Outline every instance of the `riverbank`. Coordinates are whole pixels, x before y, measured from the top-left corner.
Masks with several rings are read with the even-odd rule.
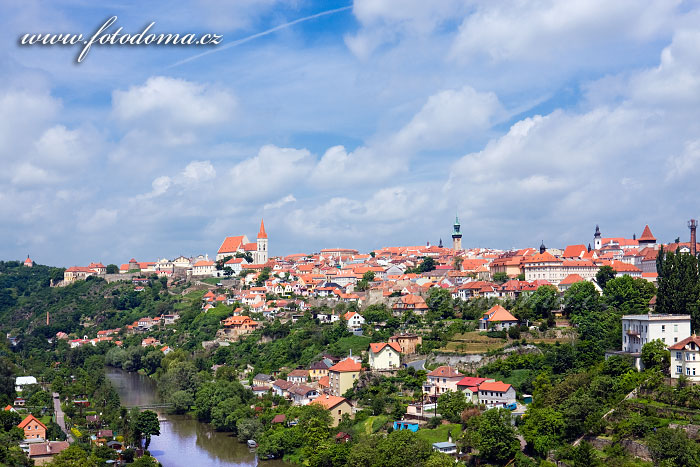
[[[211,425],[200,422],[190,416],[170,414],[163,410],[156,410],[162,420],[160,436],[153,436],[149,450],[165,467],[190,467],[202,465],[217,467],[246,466],[262,465],[266,467],[281,467],[290,465],[279,460],[267,460],[261,463],[254,452],[230,433],[216,431]],[[106,374],[119,394],[123,406],[135,406],[154,405],[162,402],[157,393],[156,383],[149,377],[106,366]]]

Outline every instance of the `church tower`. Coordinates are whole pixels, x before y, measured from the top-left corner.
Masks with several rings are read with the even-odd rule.
[[[461,251],[462,249],[461,238],[462,240],[462,234],[460,231],[460,225],[457,215],[456,217],[452,236],[453,242],[453,251]]]
[[[264,225],[264,221],[261,219],[260,229],[258,233],[257,237],[256,264],[265,264],[268,260],[268,237],[266,233]]]
[[[599,250],[602,246],[602,239],[598,224],[596,227],[594,235],[594,248],[595,250]]]

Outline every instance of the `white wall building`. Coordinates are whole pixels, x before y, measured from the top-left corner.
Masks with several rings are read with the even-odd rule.
[[[670,372],[672,378],[678,378],[684,374],[690,381],[700,381],[700,339],[695,334],[689,337],[669,347],[671,354],[671,363]]]
[[[676,344],[691,335],[690,322],[690,315],[681,315],[651,314],[643,315],[624,315],[622,318],[622,348],[623,352],[632,353],[640,353],[644,344],[659,339],[669,346]]]

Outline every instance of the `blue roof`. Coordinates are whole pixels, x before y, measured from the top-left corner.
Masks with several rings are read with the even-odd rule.
[[[451,442],[435,442],[437,443],[433,443],[433,447],[440,448],[445,448],[456,447],[456,444]]]

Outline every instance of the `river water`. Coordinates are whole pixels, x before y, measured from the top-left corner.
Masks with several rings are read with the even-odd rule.
[[[243,466],[280,467],[290,465],[277,460],[259,462],[256,455],[229,433],[215,431],[211,425],[199,422],[187,416],[175,415],[156,410],[161,420],[160,429],[161,435],[152,437],[149,451],[166,467],[189,467],[210,466],[214,467]],[[123,406],[140,406],[160,403],[155,383],[151,378],[107,366],[106,372],[119,394]]]

